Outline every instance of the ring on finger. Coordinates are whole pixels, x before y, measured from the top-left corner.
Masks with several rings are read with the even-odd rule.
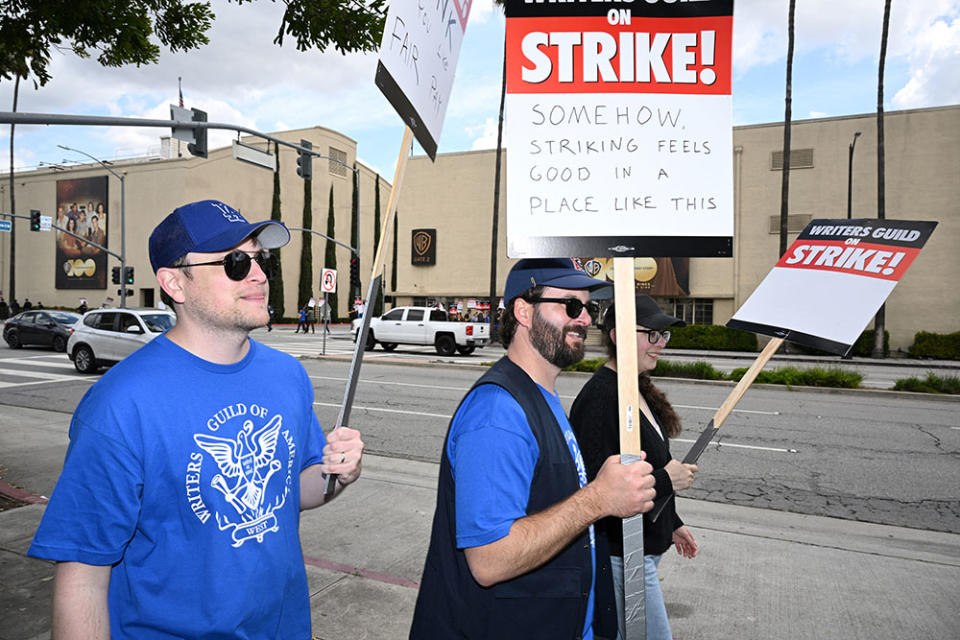
[[[341,464],[345,462],[345,453],[341,453],[341,458],[340,462]]]

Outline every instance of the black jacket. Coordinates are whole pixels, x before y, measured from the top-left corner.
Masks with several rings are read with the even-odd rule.
[[[487,588],[481,587],[472,577],[463,552],[456,546],[455,489],[445,441],[440,469],[437,503],[430,543],[409,638],[428,640],[454,638],[572,640],[581,636],[591,581],[592,564],[587,531],[539,569]],[[566,498],[580,488],[577,471],[559,425],[537,386],[523,370],[506,358],[502,359],[473,385],[495,384],[509,391],[524,410],[540,451],[530,490],[527,514],[537,513]],[[597,560],[594,632],[599,637],[612,637],[616,631],[616,617],[608,550],[601,536],[597,536]]]
[[[589,479],[593,479],[608,456],[620,453],[619,435],[617,373],[606,366],[599,368],[578,394],[570,413],[570,420],[580,446]],[[672,483],[664,467],[672,459],[668,439],[661,437],[641,411],[641,448],[647,455],[646,460],[654,469],[657,507],[674,493]],[[661,555],[672,545],[672,533],[684,524],[676,513],[674,500],[670,500],[654,524],[648,515],[644,515],[643,542],[645,555]],[[623,556],[622,519],[611,517],[601,520],[598,526],[608,538],[611,554]]]

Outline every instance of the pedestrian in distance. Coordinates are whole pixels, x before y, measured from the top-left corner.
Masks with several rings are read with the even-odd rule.
[[[698,469],[696,465],[684,464],[672,457],[668,439],[678,436],[681,429],[679,418],[663,392],[652,383],[649,373],[654,368],[671,335],[669,328],[686,325],[681,319],[663,313],[654,299],[642,293],[635,298],[641,447],[653,468],[657,507],[663,507],[655,523],[645,514],[643,524],[643,539],[645,590],[645,623],[647,640],[670,640],[672,636],[657,570],[662,556],[673,544],[682,557],[691,558],[697,556],[698,546],[693,535],[676,512],[675,492],[689,488]],[[615,307],[611,304],[603,319],[603,341],[609,359],[582,388],[571,409],[570,420],[581,448],[589,479],[596,477],[607,457],[620,452]],[[623,603],[624,592],[623,573],[624,550],[622,520],[618,518],[605,518],[596,525],[609,542],[620,625],[617,638],[625,638]]]
[[[606,516],[628,517],[652,509],[655,494],[650,465],[643,461],[621,466],[618,455],[609,456],[594,481],[588,483],[580,451],[554,385],[561,369],[582,359],[590,309],[589,292],[608,285],[576,269],[570,259],[523,259],[508,274],[504,296],[507,301],[501,336],[508,352],[470,389],[453,416],[442,451],[436,512],[410,634],[414,640],[441,638],[537,639],[613,637],[617,627],[609,554],[604,539],[594,535],[594,523]]]
[[[295,334],[300,332],[302,328],[305,335],[307,332],[307,311],[305,306],[298,311],[298,324],[296,329]]]
[[[149,239],[149,256],[164,298],[178,316],[175,326],[111,368],[83,397],[73,417],[65,464],[28,554],[57,562],[53,592],[52,638],[276,638],[308,640],[312,637],[309,595],[298,530],[301,510],[323,505],[359,477],[363,444],[357,431],[340,426],[325,438],[313,410],[313,386],[299,361],[250,339],[249,332],[267,323],[268,282],[276,266],[268,250],[286,245],[291,234],[279,221],[250,222],[227,204],[210,200],[180,206],[156,226]],[[338,474],[333,494],[324,495],[325,474]]]

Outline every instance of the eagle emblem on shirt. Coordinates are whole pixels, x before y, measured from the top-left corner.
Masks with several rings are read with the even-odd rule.
[[[273,511],[283,505],[283,497],[275,504],[264,504],[267,484],[273,474],[280,470],[283,466],[275,456],[282,423],[281,418],[278,414],[255,432],[252,420],[246,419],[235,439],[203,434],[194,434],[195,443],[213,458],[220,472],[210,480],[210,486],[222,494],[227,503],[234,508],[241,521],[235,523],[218,513],[217,520],[221,530],[231,529],[234,541],[233,546],[238,547],[250,538],[255,538],[261,543],[266,532],[279,530]]]

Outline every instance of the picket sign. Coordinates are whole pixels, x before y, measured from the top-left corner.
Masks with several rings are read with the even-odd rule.
[[[726,419],[766,364],[784,342],[784,338],[772,338],[752,364],[722,404],[682,461],[685,464],[695,464]],[[653,510],[650,515],[651,519],[654,523],[670,500],[664,501]]]
[[[629,464],[642,460],[642,453],[640,433],[637,346],[634,262],[632,258],[614,258],[614,289],[616,329],[616,342],[621,464]],[[646,638],[643,527],[643,514],[638,514],[623,520],[623,546],[624,552],[623,571],[624,594],[614,594],[623,598],[624,627],[627,639]]]
[[[336,422],[334,427],[349,426],[349,420],[369,330],[370,319],[372,315],[372,302],[380,289],[382,278],[380,271],[382,254],[389,227],[396,212],[400,190],[405,172],[406,164],[413,143],[413,131],[406,126],[387,205],[387,213],[383,222],[379,242],[373,262],[366,300],[367,308],[362,317],[361,326],[358,331],[346,384],[344,395]],[[323,493],[329,497],[335,491],[337,474],[327,474]]]

